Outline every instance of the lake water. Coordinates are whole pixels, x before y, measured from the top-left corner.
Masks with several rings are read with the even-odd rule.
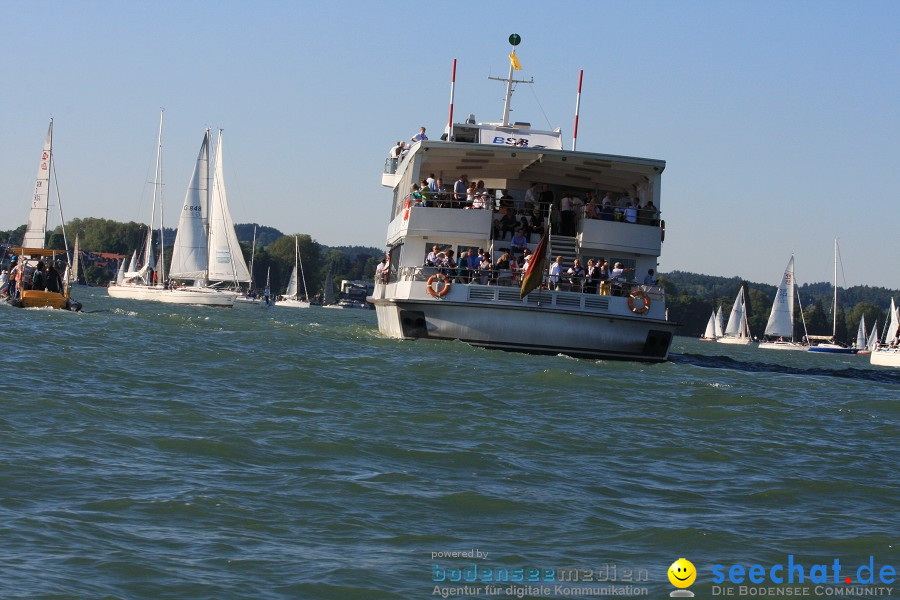
[[[5,381],[0,428],[0,598],[434,598],[435,585],[452,587],[453,569],[575,568],[599,571],[614,565],[620,586],[625,572],[647,573],[647,597],[668,597],[667,568],[684,556],[697,566],[697,597],[711,597],[713,565],[795,563],[858,565],[898,565],[898,453],[900,370],[870,367],[867,357],[764,351],[676,338],[671,362],[658,365],[534,356],[476,349],[457,342],[389,340],[378,335],[374,311],[240,307],[217,309],[110,300],[101,289],[75,292],[87,311],[81,314],[0,307],[0,344]],[[476,549],[487,557],[436,556]]]

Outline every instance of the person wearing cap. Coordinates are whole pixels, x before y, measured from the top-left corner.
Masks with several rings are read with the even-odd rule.
[[[418,134],[414,135],[411,139],[412,142],[427,141],[428,139],[425,133],[427,129],[423,126],[424,127],[420,127],[420,130]]]

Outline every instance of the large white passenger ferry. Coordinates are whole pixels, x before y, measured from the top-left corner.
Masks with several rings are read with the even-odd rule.
[[[394,191],[387,237],[389,264],[380,274],[370,301],[375,305],[380,332],[389,337],[461,340],[475,346],[536,353],[659,362],[666,360],[676,324],[667,319],[665,295],[654,279],[665,228],[659,212],[663,160],[564,150],[560,130],[538,131],[526,123],[508,121],[517,59],[513,52],[506,89],[503,119],[498,123],[478,123],[471,114],[463,123],[453,123],[451,86],[451,118],[441,140],[415,140],[399,157],[387,159],[381,183]],[[506,261],[520,252],[522,237],[532,255],[542,246],[549,257],[540,273],[541,284],[521,298],[522,269]],[[586,269],[589,260],[605,260],[618,276],[604,281],[567,273],[577,259]],[[493,269],[469,268],[466,257],[471,249],[492,261]],[[560,258],[562,268],[559,276],[546,269]],[[482,183],[484,188],[458,193],[465,185]],[[437,178],[444,186],[435,190]]]

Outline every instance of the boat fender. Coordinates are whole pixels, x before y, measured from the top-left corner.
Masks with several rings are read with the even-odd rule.
[[[409,215],[411,203],[409,198],[405,199],[404,207],[403,220],[406,221],[409,219]]]
[[[430,276],[426,284],[426,289],[431,296],[436,298],[445,296],[450,291],[451,284],[446,275],[442,273],[438,273]],[[433,284],[436,279],[442,282],[443,286],[440,291],[435,290],[435,288]]]
[[[661,220],[660,222],[661,236],[661,242],[664,242],[665,238],[665,220]]]
[[[635,313],[641,315],[646,314],[649,310],[651,302],[649,297],[643,290],[634,290],[629,295],[627,300],[629,308]],[[637,306],[635,302],[637,299],[641,299],[641,304]]]

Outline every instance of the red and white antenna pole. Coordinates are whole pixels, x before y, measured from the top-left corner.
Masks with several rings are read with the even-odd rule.
[[[578,89],[576,97],[575,118],[574,123],[573,134],[573,138],[572,151],[576,150],[577,135],[579,118],[580,102],[581,93],[582,89],[583,69],[581,69],[579,76]]]
[[[449,128],[448,141],[453,141],[453,118],[454,96],[457,58],[453,58],[453,62],[450,92],[450,104],[448,128]]]

